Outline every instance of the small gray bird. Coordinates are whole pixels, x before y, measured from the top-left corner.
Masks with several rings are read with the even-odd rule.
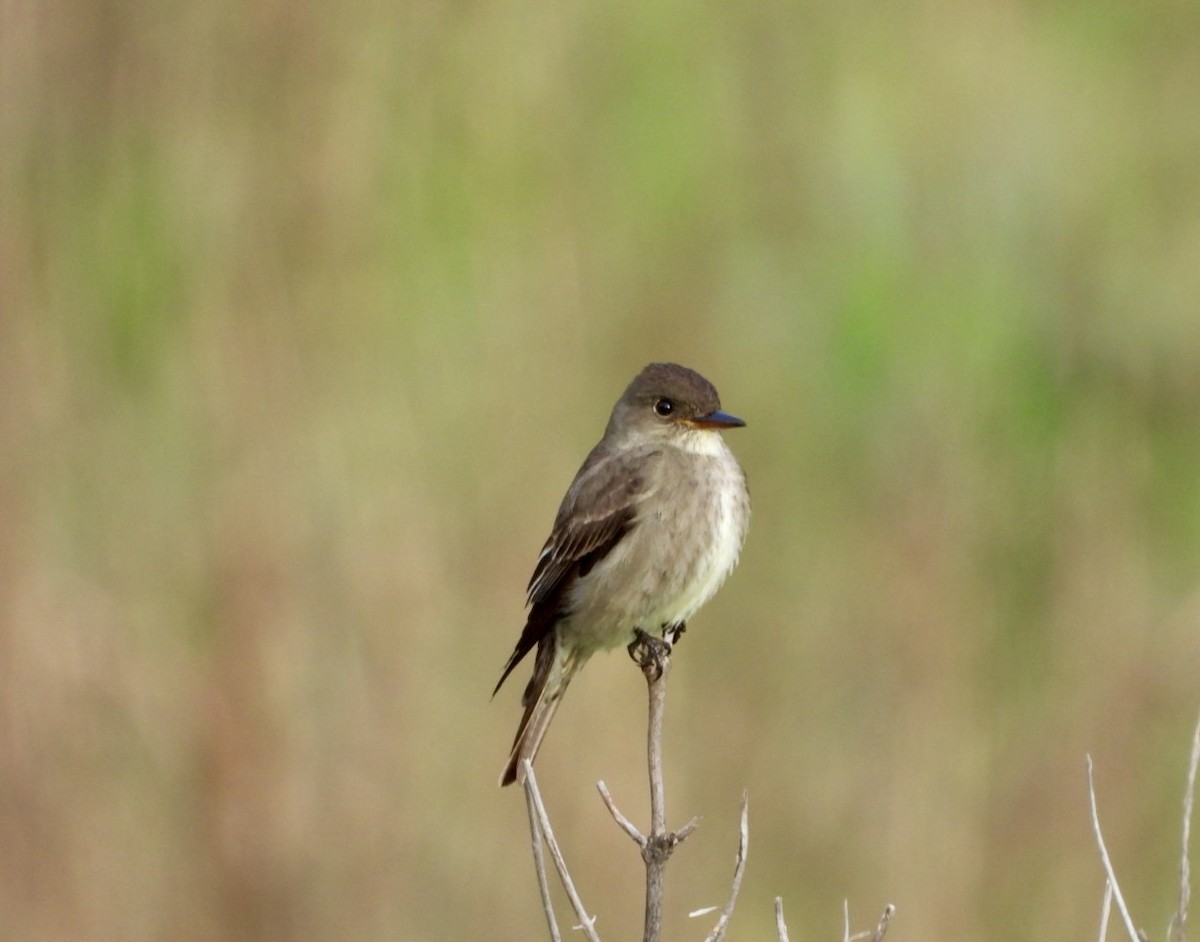
[[[676,639],[688,621],[715,593],[736,565],[748,526],[751,507],[744,474],[719,432],[746,423],[722,411],[716,388],[698,373],[675,364],[650,364],[633,380],[614,407],[602,440],[590,452],[567,491],[527,588],[529,615],[523,631],[492,695],[526,655],[537,646],[533,675],[522,697],[524,711],[500,785],[520,780],[522,759],[533,760],[570,680],[594,652],[632,643],[640,632]]]

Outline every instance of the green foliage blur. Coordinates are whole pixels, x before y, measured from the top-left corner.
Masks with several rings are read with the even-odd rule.
[[[1124,892],[1139,921],[1156,937],[1176,904],[1184,769],[1200,689],[1200,4],[1180,2],[655,3],[211,1],[17,0],[0,11],[0,939],[197,942],[544,938],[520,793],[495,787],[517,718],[522,675],[487,699],[522,624],[523,587],[562,494],[625,384],[646,361],[672,359],[704,372],[748,427],[728,435],[749,476],[756,510],[741,567],[681,643],[668,706],[667,781],[671,823],[704,817],[668,872],[668,937],[698,938],[709,929],[684,914],[725,899],[742,788],[750,788],[750,866],[730,939],[772,938],[772,897],[784,896],[793,938],[840,938],[843,898],[858,929],[896,903],[890,939],[1024,940],[1094,938],[1104,885],[1088,822],[1084,754],[1094,756],[1101,816]],[[622,652],[595,659],[573,686],[538,762],[546,801],[604,939],[639,937],[642,864],[594,794],[602,777],[627,815],[645,822],[644,682]]]

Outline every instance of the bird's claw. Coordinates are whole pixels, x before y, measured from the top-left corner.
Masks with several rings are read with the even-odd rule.
[[[661,638],[654,637],[640,628],[634,628],[635,639],[626,647],[631,658],[648,677],[653,670],[653,680],[661,680],[665,667],[665,663],[670,656],[673,643],[665,637]]]

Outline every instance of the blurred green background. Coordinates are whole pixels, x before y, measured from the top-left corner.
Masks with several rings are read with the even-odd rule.
[[[0,936],[11,940],[403,940],[544,938],[520,793],[494,786],[516,723],[522,677],[487,699],[523,622],[523,587],[562,493],[626,383],[646,361],[672,358],[706,373],[749,427],[728,436],[750,477],[756,512],[740,570],[687,634],[673,671],[666,753],[671,822],[704,817],[668,873],[669,938],[699,938],[708,928],[683,914],[725,899],[742,788],[751,791],[751,860],[731,939],[773,938],[772,897],[784,896],[794,938],[839,938],[844,897],[859,929],[897,903],[891,940],[1094,938],[1104,883],[1089,828],[1083,756],[1093,753],[1105,832],[1134,915],[1157,938],[1175,904],[1186,754],[1200,699],[1200,6],[1193,2],[648,3],[208,2],[14,0],[0,11]],[[579,883],[606,940],[640,936],[642,865],[592,789],[604,777],[624,811],[644,823],[644,682],[621,652],[595,659],[573,687],[538,763],[544,791]]]

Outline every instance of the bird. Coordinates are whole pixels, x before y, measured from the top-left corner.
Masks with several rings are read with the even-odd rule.
[[[524,782],[523,760],[533,761],[570,681],[595,652],[627,645],[658,634],[668,646],[678,640],[690,618],[715,594],[738,563],[750,519],[750,499],[744,473],[720,432],[746,425],[741,419],[723,411],[715,386],[694,370],[672,363],[650,363],[633,379],[614,406],[603,435],[584,460],[563,499],[527,586],[527,621],[493,691],[493,697],[520,662],[536,647],[533,671],[522,698],[523,713],[499,785]]]

